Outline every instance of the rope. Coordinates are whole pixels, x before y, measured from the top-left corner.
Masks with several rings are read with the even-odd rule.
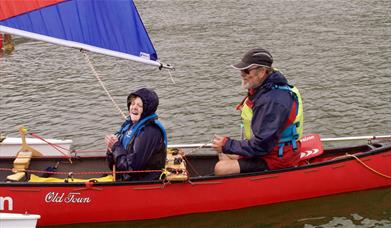
[[[190,152],[186,153],[186,155],[192,154],[193,153],[203,148],[213,141],[213,138],[212,140],[208,142],[203,144],[200,146],[196,148],[191,150]]]
[[[187,165],[189,165],[189,167],[193,170],[196,175],[201,176],[199,173],[189,161],[186,157],[186,155],[189,155],[201,149],[209,144],[211,142],[206,142],[208,143],[205,143],[198,147],[185,154],[183,157],[186,162]]]
[[[31,136],[39,139],[51,146],[59,152],[65,156],[63,157],[69,158],[71,157],[62,151],[60,149],[64,149],[63,150],[70,152],[68,149],[64,148],[59,145],[51,143],[43,138],[33,133],[29,133]],[[60,148],[59,150],[58,148],[59,148]]]
[[[186,157],[187,156],[183,156],[184,160],[185,160],[187,165],[189,165],[192,170],[193,170],[196,175],[201,176],[199,173],[193,166]],[[188,172],[187,169],[186,172]],[[189,173],[188,176],[190,176]]]
[[[370,167],[362,161],[356,156],[351,154],[346,154],[347,157],[352,157],[354,158],[360,163],[368,169],[377,174],[388,179],[391,179],[391,176],[386,175]]]
[[[51,143],[46,140],[40,136],[34,133],[27,133],[30,135],[35,138],[39,139],[43,141],[54,148],[61,153],[67,158],[71,157],[69,156],[61,151],[61,150],[66,151],[70,153],[104,153],[107,151],[105,150],[71,150],[63,147],[57,144],[53,143]],[[59,148],[61,149],[58,149]]]
[[[106,153],[106,150],[73,150],[70,152],[75,153],[77,154],[78,153]]]
[[[177,84],[176,83],[172,75],[170,69],[168,72],[170,76],[170,78],[173,84]]]
[[[127,118],[123,111],[120,109],[118,105],[110,94],[108,90],[106,88],[103,82],[98,74],[95,69],[89,58],[89,57],[86,52],[87,51],[82,50],[81,51],[84,55],[86,60],[92,71],[94,75],[100,84],[102,88],[103,88],[107,95],[111,100],[113,104],[122,117],[125,119]]]

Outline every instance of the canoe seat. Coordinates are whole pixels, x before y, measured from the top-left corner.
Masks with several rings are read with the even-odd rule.
[[[164,173],[165,175],[165,180],[172,181],[184,181],[188,180],[188,173],[186,167],[186,162],[183,157],[184,153],[183,151],[176,148],[170,148],[168,149],[167,150],[167,155],[165,169]]]
[[[26,173],[24,172],[18,172],[7,176],[7,180],[10,181],[16,182],[21,180],[22,178],[26,176]]]
[[[300,160],[302,164],[307,164],[304,162],[309,160],[308,159],[318,156],[322,154],[324,150],[323,145],[321,141],[320,135],[316,134],[312,134],[305,136],[300,140],[301,144],[300,153]]]
[[[7,180],[12,181],[20,181],[24,176],[25,178],[25,173],[24,171],[29,167],[32,155],[32,152],[30,151],[19,151],[13,163],[13,167],[12,171],[15,173],[8,176],[7,175]]]

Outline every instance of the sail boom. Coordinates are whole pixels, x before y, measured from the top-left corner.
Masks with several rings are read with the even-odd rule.
[[[133,61],[154,66],[170,68],[157,61],[155,61],[141,57],[128,54],[97,47],[77,42],[66,40],[56,38],[38,34],[30,32],[12,28],[0,25],[0,32],[6,33],[19,36],[33,39],[50,43],[67,47],[76,48],[82,50],[87,50],[92,52],[101,54],[109,56],[116,57]]]

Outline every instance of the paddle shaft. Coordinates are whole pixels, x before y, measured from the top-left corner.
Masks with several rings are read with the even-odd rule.
[[[322,138],[321,141],[324,142],[334,142],[349,141],[364,140],[368,140],[368,141],[372,140],[391,139],[391,135],[383,135],[381,136],[365,136],[349,137],[329,138]],[[205,144],[176,144],[168,145],[168,148],[211,148],[212,144],[211,143],[207,143]]]

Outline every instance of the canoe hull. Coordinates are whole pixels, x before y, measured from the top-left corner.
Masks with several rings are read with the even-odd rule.
[[[183,214],[229,210],[253,206],[318,197],[329,195],[391,186],[391,180],[372,171],[355,159],[351,158],[326,164],[309,167],[302,167],[286,171],[272,172],[255,175],[202,178],[193,178],[191,182],[179,183],[101,183],[91,186],[84,184],[45,184],[41,183],[27,184],[0,185],[0,208],[5,212],[38,214],[42,216],[37,225],[46,225],[133,220],[158,218]],[[376,153],[360,158],[362,162],[383,174],[391,175],[391,149],[380,153]]]

